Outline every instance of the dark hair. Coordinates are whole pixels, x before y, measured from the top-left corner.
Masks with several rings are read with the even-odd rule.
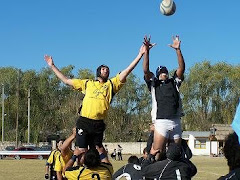
[[[101,77],[101,68],[105,67],[109,69],[110,68],[106,65],[103,64],[101,65],[97,68],[96,75],[96,77]]]
[[[166,157],[169,159],[174,160],[178,160],[180,159],[182,155],[182,151],[180,145],[179,145],[175,143],[170,143],[168,146],[168,148],[166,152]]]
[[[239,143],[237,134],[235,132],[233,133],[228,135],[226,139],[225,145],[223,149],[224,154],[227,160],[230,170],[233,170],[240,167],[240,145]]]
[[[93,168],[99,166],[101,162],[99,152],[96,150],[98,149],[92,148],[90,149],[85,153],[84,160],[84,164],[89,168]]]
[[[130,156],[128,159],[128,163],[131,163],[139,165],[140,164],[139,160],[137,156],[133,155],[134,156]]]

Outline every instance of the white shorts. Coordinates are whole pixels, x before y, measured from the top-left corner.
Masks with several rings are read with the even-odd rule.
[[[169,139],[177,139],[181,138],[182,132],[181,124],[180,119],[156,119],[154,125],[156,133],[157,132],[163,136]]]

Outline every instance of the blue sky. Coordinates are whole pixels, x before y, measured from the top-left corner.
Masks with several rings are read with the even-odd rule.
[[[220,0],[203,0],[199,1],[193,0],[175,0],[177,8],[175,14],[169,17],[162,15],[159,10],[160,0],[123,0],[119,1],[109,0],[96,1],[90,0],[85,1],[81,0],[43,0],[39,1],[27,0],[1,0],[0,7],[0,67],[12,66],[23,70],[34,69],[38,71],[47,66],[43,58],[44,54],[53,55],[56,65],[61,68],[70,64],[74,65],[76,69],[83,68],[88,68],[95,72],[95,69],[101,64],[107,64],[110,68],[112,76],[123,69],[127,67],[137,54],[143,40],[144,34],[151,34],[152,38],[152,42],[156,42],[158,45],[151,50],[150,59],[150,67],[153,73],[158,65],[165,65],[171,70],[178,67],[175,51],[167,46],[171,41],[172,35],[179,35],[182,41],[181,45],[187,68],[188,69],[196,63],[209,59],[213,64],[222,61],[234,65],[239,65],[240,59],[240,52],[239,48],[240,36],[240,12],[239,14],[240,0],[234,0],[230,2]],[[143,75],[142,70],[142,60],[133,72],[135,74],[142,79]]]

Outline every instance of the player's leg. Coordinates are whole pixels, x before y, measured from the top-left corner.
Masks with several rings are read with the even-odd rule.
[[[169,142],[171,143],[175,143],[179,145],[180,147],[181,145],[182,135],[182,131],[180,119],[174,119],[172,120],[172,124],[173,130],[170,132],[169,137]]]
[[[91,127],[91,125],[86,118],[81,117],[77,120],[76,127],[76,147],[78,148],[87,150],[88,148],[88,146],[87,137],[89,133],[88,134],[88,129],[92,128]]]
[[[166,125],[164,120],[156,120],[154,124],[153,141],[153,143],[150,151],[149,158],[152,158],[152,156],[156,156],[158,158],[156,159],[161,159],[163,157],[165,150],[166,143],[168,135],[168,129]]]
[[[160,160],[164,158],[165,156],[166,147],[166,143],[167,143],[170,137],[170,132],[172,135],[173,130],[175,127],[175,123],[172,122],[174,121],[167,119],[158,119],[160,120],[156,120],[154,126],[154,132],[153,145],[150,153],[153,154],[159,151],[159,156],[158,160]],[[177,135],[175,138],[177,142]],[[178,130],[177,133],[179,133]]]
[[[161,134],[157,131],[155,129],[154,134],[154,135],[152,147],[150,151],[150,154],[154,156],[156,156],[156,160],[159,160],[163,158],[165,150],[167,138]]]
[[[98,146],[99,148],[105,152],[105,150],[102,143],[103,141],[103,137],[106,126],[103,120],[96,120],[98,121],[93,121],[93,128],[91,134],[93,139],[92,140],[94,141],[92,141],[94,145],[94,146]]]
[[[171,142],[173,142],[177,144],[181,145],[182,130],[181,125],[180,119],[173,119],[172,122],[172,126],[173,128],[169,135],[169,140],[170,138]]]

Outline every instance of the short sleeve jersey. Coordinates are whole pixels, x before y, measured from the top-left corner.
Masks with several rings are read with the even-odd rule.
[[[149,80],[145,80],[149,90],[151,92],[152,98],[152,109],[151,113],[153,121],[157,119],[162,119],[177,118],[182,116],[182,109],[181,98],[179,98],[179,88],[181,85],[182,81],[181,79],[177,77],[176,72],[175,72],[173,77],[170,78],[164,81],[162,81],[158,79],[154,76]]]
[[[54,160],[56,162],[57,157],[60,153],[60,151],[58,150],[55,150],[51,151],[51,152],[47,160],[48,165],[49,164],[53,164]]]
[[[123,179],[123,177],[125,177],[124,179],[140,180],[144,179],[143,178],[141,171],[141,166],[136,164],[130,163],[120,168],[119,170],[114,173],[113,178],[113,179],[117,179],[118,180]]]
[[[85,95],[85,96],[82,103],[81,116],[84,117],[95,120],[102,120],[107,116],[107,112],[110,106],[111,101],[113,96],[113,92],[115,94],[120,90],[124,83],[120,82],[119,74],[118,73],[115,77],[110,80],[104,83],[100,83],[99,81],[94,80],[90,80],[84,79],[86,80],[77,79],[73,79],[73,86],[75,90],[81,91],[86,94]]]
[[[79,179],[84,180],[90,180],[88,179],[97,180],[99,179],[104,180],[111,180],[112,178],[113,168],[111,164],[105,163],[101,163],[101,165],[96,168],[93,168],[89,169],[83,166],[82,166],[78,168],[75,167],[67,169],[65,172],[65,177],[69,180],[75,180]]]
[[[73,154],[73,152],[69,150],[67,154],[65,154],[67,155],[63,157],[61,154],[61,153],[57,156],[55,166],[54,171],[62,171],[66,164],[71,158]]]

